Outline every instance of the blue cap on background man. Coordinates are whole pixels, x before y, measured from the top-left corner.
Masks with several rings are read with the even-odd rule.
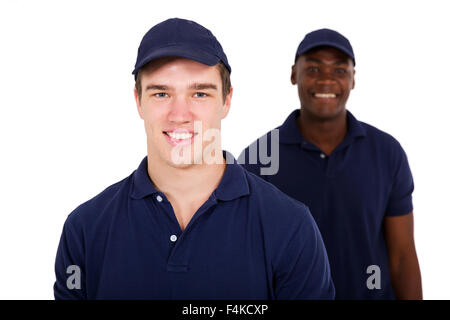
[[[138,51],[138,55],[133,73],[136,79],[139,69],[151,61],[155,59],[172,56],[180,57],[190,59],[202,63],[206,65],[213,66],[222,61],[231,74],[231,68],[228,63],[227,58],[220,44],[210,30],[193,21],[177,18],[173,18],[164,21],[154,26],[146,33],[141,42]]]
[[[329,29],[321,29],[310,32],[306,35],[299,45],[296,54],[294,64],[299,56],[314,48],[321,46],[330,46],[342,51],[350,57],[355,65],[355,59],[352,47],[348,39],[341,34],[336,31]]]

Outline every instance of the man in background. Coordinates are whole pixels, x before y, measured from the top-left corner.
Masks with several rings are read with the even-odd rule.
[[[336,299],[422,299],[420,271],[415,249],[413,233],[413,207],[412,203],[413,179],[404,150],[392,136],[356,119],[346,108],[346,102],[355,84],[355,58],[351,44],[344,36],[333,30],[321,29],[308,33],[298,47],[291,75],[291,83],[297,86],[301,109],[293,111],[276,132],[268,133],[242,152],[239,161],[250,171],[270,182],[288,195],[306,204],[310,209],[321,231],[329,257],[332,275],[336,290]],[[267,169],[267,161],[260,156],[268,150],[279,150],[277,173],[266,175],[262,170]],[[265,148],[260,152],[262,143]]]

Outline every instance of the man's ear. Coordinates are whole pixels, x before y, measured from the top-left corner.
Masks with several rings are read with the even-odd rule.
[[[296,65],[295,63],[292,67],[291,72],[291,82],[294,86],[295,85],[297,84],[296,77]]]
[[[354,89],[355,85],[355,76],[356,70],[353,70],[353,82],[352,89]]]
[[[231,85],[230,90],[230,91],[226,97],[225,100],[223,107],[224,108],[223,111],[222,118],[220,119],[224,119],[228,114],[231,106],[231,101],[233,93],[233,88]]]
[[[140,98],[138,93],[136,87],[134,87],[134,95],[138,112],[141,119],[144,119],[143,113],[140,101]]]

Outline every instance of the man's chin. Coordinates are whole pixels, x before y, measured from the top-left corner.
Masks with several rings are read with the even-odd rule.
[[[183,163],[179,164],[173,163],[169,163],[170,166],[175,169],[187,169],[193,166],[195,165],[193,164],[187,164]]]
[[[193,159],[168,159],[166,162],[167,165],[174,168],[183,169],[188,168],[194,165],[195,165],[195,163]]]
[[[199,157],[195,157],[191,154],[183,156],[184,155],[179,155],[175,154],[170,154],[166,161],[167,165],[174,168],[181,169],[186,169],[196,165],[197,164],[201,164],[202,160],[201,156]]]

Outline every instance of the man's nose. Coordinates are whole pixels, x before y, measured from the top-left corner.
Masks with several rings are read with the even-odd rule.
[[[193,119],[193,117],[190,104],[188,100],[186,98],[182,97],[175,97],[172,101],[169,107],[170,108],[168,116],[168,120],[172,122],[176,122],[180,123],[191,122]]]
[[[333,69],[331,68],[324,67],[319,74],[317,80],[319,84],[327,84],[334,83],[336,82],[335,75],[333,72]]]
[[[318,83],[321,84],[328,84],[335,83],[335,80],[333,74],[330,72],[324,71],[326,72],[321,72],[317,80]]]

